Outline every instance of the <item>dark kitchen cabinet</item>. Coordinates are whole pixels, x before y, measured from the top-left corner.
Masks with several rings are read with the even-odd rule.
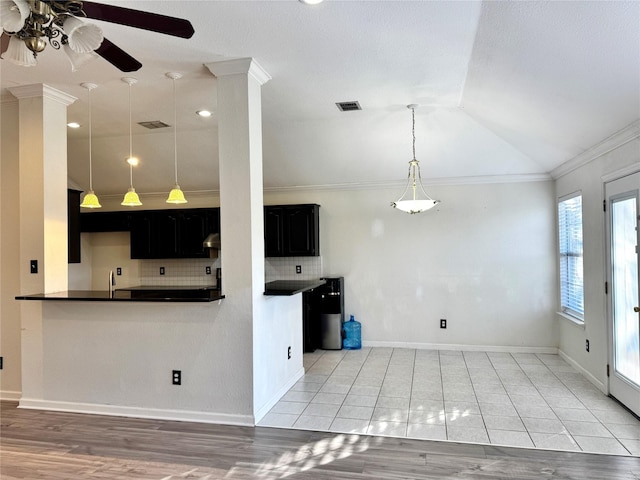
[[[202,244],[207,235],[211,233],[219,233],[219,209],[196,209],[143,211],[131,213],[131,258],[140,259],[183,258],[209,258],[209,249],[205,249]]]
[[[81,240],[80,217],[80,197],[81,191],[78,190],[68,189],[68,240],[68,263],[81,263]]]
[[[130,230],[129,219],[130,212],[115,211],[117,212],[90,212],[80,214],[80,228],[81,232],[113,232],[128,231]]]
[[[154,249],[153,244],[153,226],[152,212],[146,211],[142,212],[136,212],[131,214],[130,231],[130,255],[132,259],[146,259],[153,258]]]
[[[179,236],[180,240],[179,249],[179,253],[180,257],[196,258],[209,256],[209,249],[203,248],[203,239],[207,237],[210,233],[220,233],[219,220],[219,209],[208,209],[204,211],[189,211],[182,214],[179,221]]]
[[[319,256],[319,205],[313,204],[266,206],[264,210],[265,236],[265,257],[312,256]]]

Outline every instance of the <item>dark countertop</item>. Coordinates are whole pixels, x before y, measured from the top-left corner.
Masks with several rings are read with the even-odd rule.
[[[220,291],[212,288],[176,287],[153,287],[153,291],[146,287],[132,287],[127,289],[118,289],[111,296],[108,291],[82,290],[73,290],[44,294],[44,293],[28,295],[16,296],[16,300],[73,301],[144,302],[171,302],[194,303],[213,302],[225,298]]]
[[[326,281],[321,279],[314,280],[278,280],[269,282],[265,284],[265,290],[264,295],[273,296],[289,296],[316,288],[326,283]]]

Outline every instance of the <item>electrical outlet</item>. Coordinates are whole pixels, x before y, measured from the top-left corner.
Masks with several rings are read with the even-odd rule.
[[[446,329],[447,327],[447,320],[445,319],[440,319],[440,328],[442,329]]]
[[[588,339],[586,339],[586,345],[585,343],[586,351],[587,352],[591,351],[590,350],[590,343]]]
[[[181,385],[181,370],[173,370],[172,373],[172,384],[175,385]]]
[[[116,272],[117,275],[120,276],[122,275],[122,269],[121,267],[117,267]]]
[[[287,350],[287,359],[291,359],[291,346],[289,346]]]
[[[296,274],[300,274],[302,273],[302,269],[301,265],[296,265]]]
[[[160,275],[165,275],[165,267],[160,267],[159,270]]]
[[[38,272],[38,261],[36,260],[31,260],[30,263],[30,273],[33,274],[37,274]]]
[[[210,266],[206,266],[205,269],[206,274],[209,275],[213,272],[212,271]]]

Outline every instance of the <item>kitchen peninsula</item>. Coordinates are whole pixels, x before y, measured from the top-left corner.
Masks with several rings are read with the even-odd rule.
[[[113,292],[98,290],[73,290],[50,293],[16,296],[16,300],[68,301],[90,301],[113,302],[201,302],[214,302],[225,298],[218,289],[210,288],[202,288],[154,287],[154,290],[133,288],[127,289],[120,289]]]

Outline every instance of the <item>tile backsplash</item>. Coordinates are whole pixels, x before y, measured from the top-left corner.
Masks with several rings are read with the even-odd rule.
[[[220,258],[216,259],[173,259],[151,260],[140,260],[139,266],[140,284],[151,286],[166,286],[170,285],[193,286],[216,285],[215,272],[220,266]],[[285,257],[281,258],[271,257],[265,259],[265,282],[276,280],[306,280],[319,278],[323,276],[322,257]],[[296,273],[296,266],[301,268],[301,274]],[[211,274],[206,273],[206,267],[211,267]],[[164,268],[164,275],[160,274],[160,268]]]
[[[140,275],[140,284],[151,286],[166,286],[170,285],[193,286],[216,285],[216,268],[220,267],[220,259],[206,259],[173,259],[151,260],[141,260],[139,269]],[[207,266],[211,268],[211,274],[206,273]],[[164,270],[164,275],[159,274],[162,267]]]
[[[321,256],[315,256],[313,257],[269,257],[265,259],[265,282],[276,280],[307,280],[319,278],[323,276],[323,265]],[[300,266],[301,274],[296,273],[296,266]]]

